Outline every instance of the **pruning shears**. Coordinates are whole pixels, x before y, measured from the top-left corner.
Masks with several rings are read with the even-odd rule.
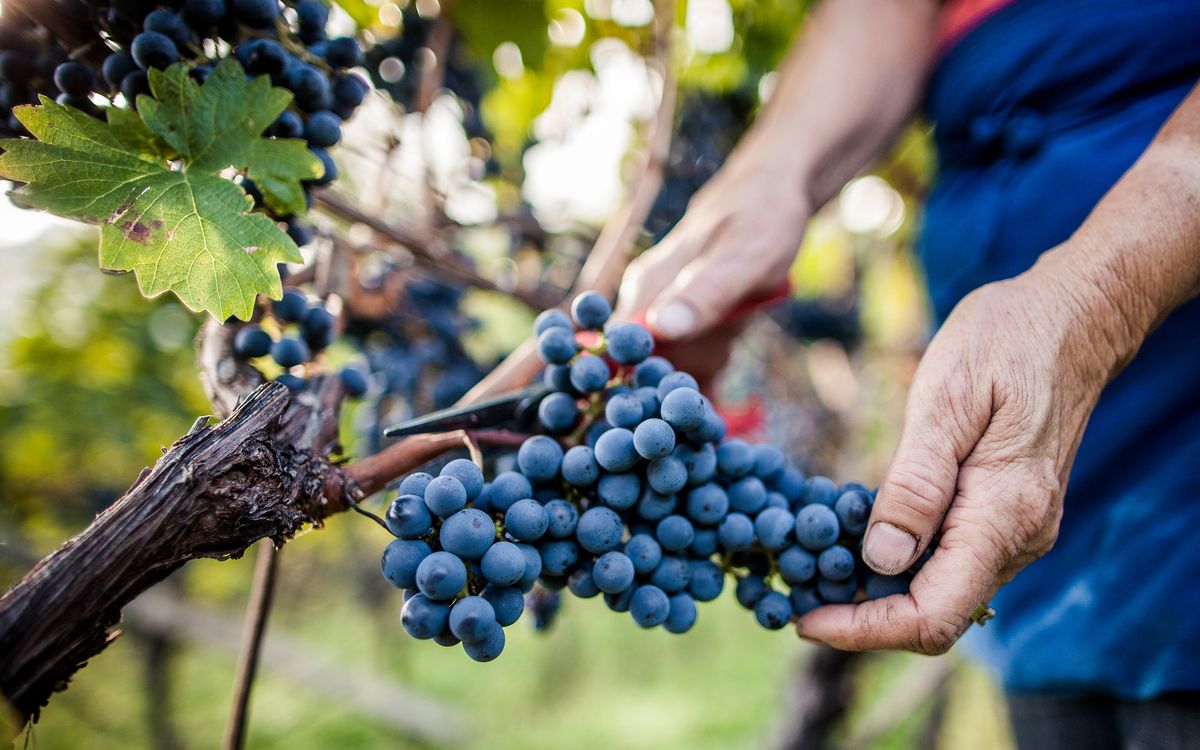
[[[551,390],[539,382],[524,388],[506,393],[468,406],[443,409],[400,423],[384,430],[384,437],[399,437],[420,434],[445,432],[462,429],[473,429],[499,427],[503,426],[519,431],[532,427],[539,403]]]

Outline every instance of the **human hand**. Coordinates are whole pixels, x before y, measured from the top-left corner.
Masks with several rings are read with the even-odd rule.
[[[1112,297],[1060,266],[1052,271],[1042,263],[1022,276],[983,287],[965,298],[952,313],[923,356],[911,387],[903,432],[873,510],[863,549],[864,561],[880,574],[898,574],[909,568],[940,532],[935,552],[911,582],[910,593],[857,604],[820,607],[798,620],[798,635],[846,650],[901,649],[928,654],[945,653],[969,626],[971,613],[1026,566],[1050,549],[1056,539],[1069,472],[1086,424],[1104,385],[1120,366],[1126,351],[1118,333],[1127,330]]]
[[[687,212],[674,229],[657,245],[631,263],[621,283],[616,316],[623,319],[643,316],[659,342],[687,340],[691,348],[709,350],[708,360],[716,359],[707,346],[700,347],[696,337],[714,333],[722,342],[733,339],[728,331],[718,333],[719,324],[742,300],[778,287],[784,280],[799,247],[810,212],[810,202],[797,175],[798,169],[776,151],[760,146],[749,136],[722,168],[691,200]]]

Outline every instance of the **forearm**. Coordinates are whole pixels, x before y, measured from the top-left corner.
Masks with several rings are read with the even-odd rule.
[[[1138,161],[1097,205],[1071,239],[1041,257],[1034,271],[1072,279],[1081,312],[1089,317],[1111,349],[1104,364],[1109,378],[1116,374],[1135,354],[1143,339],[1173,310],[1200,292],[1200,85],[1183,102]]]
[[[915,113],[932,60],[937,4],[931,0],[826,0],[817,10],[780,69],[773,95],[739,149],[785,162],[787,171],[814,208],[828,201],[844,183],[868,165]]]

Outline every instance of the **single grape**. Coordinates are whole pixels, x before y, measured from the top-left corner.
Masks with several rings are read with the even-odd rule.
[[[539,356],[545,363],[552,364],[565,365],[573,359],[579,348],[575,338],[573,330],[559,327],[550,327],[542,331],[537,338],[537,348]],[[604,372],[607,380],[607,365]]]
[[[170,10],[160,8],[151,12],[145,16],[142,26],[144,31],[152,31],[161,33],[172,39],[178,48],[184,48],[194,40],[190,29],[180,16]]]
[[[836,542],[840,532],[838,520],[836,515],[832,508],[822,504],[810,504],[800,509],[796,516],[795,523],[795,537],[808,551],[819,552],[831,546]]]
[[[428,473],[420,472],[416,472],[405,477],[401,482],[398,489],[399,495],[415,495],[423,499],[427,487],[434,477]]]
[[[639,387],[634,390],[633,395],[640,401],[642,408],[642,420],[651,420],[657,418],[659,414],[660,403],[655,389],[648,387]]]
[[[728,514],[720,524],[718,528],[718,539],[723,549],[730,552],[740,552],[749,550],[753,543],[755,531],[753,522],[744,514],[734,512]]]
[[[141,95],[150,95],[151,93],[148,76],[144,70],[137,70],[127,74],[120,84],[120,89],[124,99],[128,102],[129,106],[135,108],[137,97]]]
[[[843,581],[851,577],[854,571],[855,562],[854,557],[850,550],[840,545],[834,545],[822,551],[818,558],[818,569],[821,576],[831,581]]]
[[[570,382],[569,376],[570,372],[569,366],[563,365],[549,364],[543,372],[543,381],[544,385],[554,391],[573,394],[576,393]]]
[[[663,519],[657,524],[655,534],[659,542],[666,551],[681,551],[686,549],[694,539],[694,527],[688,519],[679,515],[672,515]]]
[[[339,372],[339,379],[344,390],[349,397],[360,397],[366,394],[369,388],[369,383],[367,377],[359,367],[350,366],[342,368]]]
[[[752,576],[748,576],[738,580],[735,589],[737,601],[745,608],[752,609],[770,590],[763,578]]]
[[[523,442],[518,451],[517,462],[521,472],[532,482],[548,482],[557,476],[563,460],[563,450],[556,441],[549,437],[540,435],[531,437]]]
[[[820,596],[826,603],[837,604],[851,603],[857,593],[858,583],[855,577],[851,577],[842,581],[833,581],[823,577],[818,577],[817,589]]]
[[[727,426],[724,420],[716,412],[712,410],[711,405],[706,404],[706,409],[703,422],[701,426],[686,433],[689,440],[699,443],[716,443],[723,439],[727,431]]]
[[[564,539],[573,537],[577,528],[579,513],[575,506],[570,502],[561,498],[552,500],[544,506],[548,516],[549,522],[546,533],[547,537],[553,539]]]
[[[807,504],[819,504],[832,507],[836,502],[839,496],[837,485],[831,479],[821,476],[813,476],[806,481],[805,500]]]
[[[95,77],[91,69],[82,63],[75,61],[68,61],[57,66],[54,71],[54,83],[62,92],[82,97],[87,97],[96,85]]]
[[[520,541],[531,542],[538,540],[546,533],[549,525],[549,517],[545,508],[534,499],[522,499],[513,504],[507,511],[505,515],[505,530],[512,536]]]
[[[103,77],[113,87],[119,87],[126,76],[138,70],[138,66],[129,53],[122,51],[112,53],[105,58],[101,68]]]
[[[593,393],[603,390],[609,378],[609,367],[602,357],[591,354],[582,354],[570,366],[570,381],[573,388],[581,393]],[[542,336],[544,336],[564,329],[552,329]]]
[[[473,461],[463,458],[449,461],[439,472],[439,476],[450,476],[459,480],[465,491],[469,502],[478,497],[483,488],[484,482],[484,476],[482,471]]]
[[[310,154],[318,159],[322,165],[322,177],[304,182],[305,185],[320,186],[328,185],[336,179],[338,172],[336,164],[325,149],[313,147],[309,149]]]
[[[606,327],[605,334],[608,355],[619,364],[628,366],[639,364],[649,357],[654,348],[654,341],[652,336],[646,328],[635,323],[617,323]]]
[[[544,311],[537,316],[534,323],[534,334],[538,336],[550,328],[561,328],[571,332],[573,338],[574,326],[569,315],[561,310],[556,308],[552,308]]]
[[[866,531],[872,508],[871,496],[865,491],[858,489],[850,489],[839,496],[834,506],[842,531],[853,536],[860,536]]]
[[[639,388],[645,387],[656,388],[664,376],[674,371],[673,365],[663,357],[651,356],[636,366],[633,375],[634,385]]]
[[[336,68],[346,68],[360,66],[364,61],[361,47],[356,38],[350,37],[338,37],[328,41],[325,47],[324,56],[329,65]]]
[[[698,601],[711,601],[717,598],[723,590],[725,577],[724,571],[710,560],[692,560],[688,562],[689,574],[688,592]]]
[[[630,612],[635,622],[643,628],[649,628],[665,623],[670,611],[670,602],[666,593],[654,585],[644,585],[636,588],[629,603]]]
[[[486,638],[480,641],[471,643],[464,641],[462,645],[468,656],[476,662],[489,662],[497,658],[503,651],[505,644],[505,637],[504,628],[496,627]]]
[[[539,420],[546,430],[552,434],[564,434],[570,432],[578,420],[580,411],[575,398],[565,393],[557,392],[548,395],[540,403],[538,407],[538,414]]]
[[[755,618],[763,628],[774,630],[780,630],[789,623],[793,610],[790,600],[780,592],[768,591],[754,606]]]
[[[720,486],[714,483],[707,483],[691,489],[687,496],[687,514],[695,522],[704,525],[720,524],[730,511],[730,504],[728,495]]]
[[[816,591],[811,586],[804,586],[802,587],[794,587],[789,594],[789,599],[792,606],[793,614],[800,618],[823,604]]]
[[[637,508],[638,516],[645,521],[656,522],[674,513],[678,503],[675,495],[664,496],[647,488],[638,503]]]
[[[269,334],[256,325],[248,325],[241,328],[235,336],[233,347],[235,355],[244,359],[251,359],[267,355],[271,351],[273,340]]]
[[[287,373],[282,373],[275,378],[275,381],[284,385],[290,390],[294,392],[299,392],[304,390],[307,384],[303,378]]]
[[[777,565],[782,579],[793,586],[811,581],[816,574],[817,566],[817,561],[815,557],[798,545],[791,545],[782,551],[777,558]]]
[[[465,508],[446,518],[439,531],[439,539],[444,549],[465,560],[479,560],[493,544],[496,534],[495,524],[488,515],[477,509]]]
[[[153,31],[144,31],[133,38],[130,49],[133,58],[137,65],[144,70],[155,68],[162,69],[167,67],[179,59],[178,49],[172,39],[162,33]]]
[[[182,13],[187,24],[202,34],[219,24],[226,18],[226,6],[223,0],[185,0]]]
[[[416,571],[415,581],[422,594],[435,601],[447,601],[453,599],[466,583],[467,577],[466,567],[462,560],[452,553],[445,551],[437,551],[424,558]]]
[[[643,409],[641,401],[634,395],[627,393],[620,393],[609,398],[605,411],[605,417],[612,426],[632,429],[638,426],[643,418]]]
[[[750,473],[754,467],[754,453],[752,449],[746,442],[739,439],[734,439],[723,442],[716,448],[717,454],[718,469],[723,475],[733,478],[740,478]]]
[[[639,457],[634,445],[633,433],[626,428],[612,428],[603,433],[597,441],[594,451],[597,462],[605,470],[611,472],[626,472],[637,464]]]
[[[427,640],[435,637],[444,631],[447,626],[450,612],[447,603],[433,600],[423,594],[418,593],[407,600],[403,606],[401,620],[404,630],[413,638]]]
[[[789,510],[777,508],[768,508],[759,513],[755,520],[755,530],[760,542],[765,549],[773,551],[780,550],[787,546],[791,540],[795,529],[796,519]]]
[[[688,549],[689,553],[694,557],[699,558],[706,558],[716,553],[719,548],[719,544],[716,529],[712,528],[695,528],[694,538]]]
[[[446,518],[464,509],[468,500],[466,491],[462,483],[456,478],[452,476],[439,476],[429,482],[425,489],[424,499],[430,510],[439,517]]]
[[[655,491],[665,495],[672,494],[683,490],[687,482],[687,471],[682,461],[672,456],[667,456],[653,461],[648,465],[646,474],[648,483]],[[713,523],[720,518],[714,518]]]
[[[444,647],[451,647],[459,645],[462,641],[447,628],[432,639],[434,643]]]
[[[432,528],[433,519],[423,499],[415,495],[400,494],[390,505],[385,515],[385,521],[389,530],[398,537],[405,539],[415,539],[428,533]]]
[[[874,573],[870,573],[866,576],[865,585],[867,599],[877,599],[898,594],[906,594],[909,590],[910,578],[906,575],[887,576]]]
[[[490,602],[480,596],[467,596],[453,604],[450,610],[448,621],[451,632],[463,642],[472,643],[481,641],[491,636],[499,627],[494,609]]]
[[[561,471],[563,479],[573,486],[581,488],[590,486],[598,480],[600,475],[600,468],[595,459],[593,449],[586,446],[574,446],[565,452],[561,465]]]
[[[590,561],[582,565],[568,576],[567,585],[572,594],[581,599],[593,598],[599,595],[601,591],[596,582],[593,574],[594,568]]]
[[[695,429],[703,424],[705,416],[705,401],[699,392],[689,387],[679,387],[668,392],[662,400],[660,408],[663,420],[677,430],[683,432]]]
[[[601,477],[597,486],[597,495],[607,506],[619,511],[623,511],[633,507],[637,503],[642,492],[642,484],[638,473],[628,473],[616,474],[606,473]]]
[[[679,371],[674,371],[664,375],[659,381],[656,387],[657,394],[661,402],[673,390],[684,387],[693,389],[698,392],[699,388],[698,384],[694,377],[687,373]]]
[[[523,591],[527,591],[532,588],[537,578],[541,575],[542,569],[542,557],[539,551],[533,546],[524,544],[517,544],[525,560],[525,570],[523,575],[518,583],[518,587]]]
[[[676,444],[675,432],[667,422],[656,418],[650,418],[637,425],[633,433],[635,451],[647,460],[659,459],[670,455]]]
[[[651,574],[650,582],[668,594],[676,593],[685,589],[690,581],[690,570],[687,560],[683,557],[666,555]]]
[[[614,612],[623,613],[629,611],[633,595],[636,587],[632,586],[619,594],[604,594],[603,598],[607,606]]]
[[[688,484],[693,486],[712,481],[716,475],[716,458],[715,451],[712,445],[706,445],[696,448],[680,443],[676,447],[672,454],[683,462],[688,472]]]
[[[784,496],[776,492],[768,492],[765,503],[765,508],[776,508],[790,511],[791,507],[790,504]]]
[[[279,9],[276,0],[231,0],[230,5],[237,20],[244,25],[256,29],[265,29],[274,25],[279,15]]]
[[[559,540],[543,543],[540,548],[540,556],[542,571],[545,575],[558,576],[563,576],[574,567],[578,559],[579,547],[575,542],[568,540]]]
[[[794,508],[803,498],[805,492],[806,480],[802,472],[794,468],[788,467],[776,481],[773,489],[783,495]]]
[[[330,111],[317,111],[310,116],[304,126],[304,138],[312,146],[326,148],[336,145],[341,139],[341,120]]]
[[[299,365],[308,360],[310,354],[308,346],[301,340],[288,337],[280,339],[273,344],[271,351],[272,359],[282,367],[288,368]]]
[[[420,540],[405,540],[399,539],[393,541],[385,548],[381,560],[381,566],[384,577],[394,586],[398,588],[411,588],[416,585],[416,572],[421,562],[432,553],[428,544]]]
[[[507,511],[512,504],[519,500],[532,497],[533,492],[530,482],[523,474],[510,471],[501,473],[494,478],[491,484],[490,502],[493,509],[500,512]]]
[[[574,320],[579,327],[586,330],[600,330],[608,320],[612,312],[610,303],[599,293],[592,291],[587,291],[577,296],[571,304],[571,313]]]
[[[730,507],[734,510],[752,516],[760,512],[766,505],[768,492],[759,477],[749,476],[738,480],[729,486],[728,493]]]
[[[336,319],[320,304],[309,307],[300,321],[300,334],[311,349],[319,351],[331,344],[336,335],[335,331]]]
[[[685,633],[694,626],[698,615],[696,601],[690,594],[680,592],[669,597],[669,613],[663,625],[668,632],[679,634]]]
[[[305,112],[314,112],[326,109],[332,104],[332,96],[328,78],[317,68],[308,64],[298,64],[289,68],[284,72],[283,81],[285,87],[293,92],[295,105]]]
[[[598,588],[605,593],[618,593],[630,587],[634,581],[635,571],[632,560],[622,552],[610,551],[597,558],[592,570],[592,576]]]
[[[624,549],[626,556],[630,559],[636,573],[644,575],[652,572],[661,562],[663,555],[662,549],[658,542],[650,534],[635,534],[626,544]]]
[[[281,299],[272,303],[272,314],[279,321],[283,323],[298,323],[306,313],[308,309],[307,299],[303,292],[296,289],[284,289]]]
[[[588,509],[581,515],[577,528],[576,535],[580,546],[589,552],[598,555],[614,549],[620,544],[623,530],[623,524],[617,513],[607,507],[594,507]]]
[[[488,583],[479,594],[492,605],[497,622],[503,627],[507,627],[515,623],[520,617],[524,608],[524,597],[520,589],[515,586],[507,586],[503,587]]]
[[[754,460],[753,467],[754,474],[767,483],[773,482],[781,477],[786,468],[786,459],[780,449],[768,444],[760,444],[753,447]]]
[[[325,4],[317,0],[300,0],[295,6],[299,23],[302,28],[323,30],[328,20],[329,12]]]
[[[337,75],[334,81],[333,88],[333,95],[336,104],[351,109],[357,108],[363,102],[370,86],[358,75],[351,73]]]

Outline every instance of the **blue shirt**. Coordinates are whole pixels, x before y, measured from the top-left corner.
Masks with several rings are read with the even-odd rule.
[[[1017,0],[970,32],[941,59],[932,79],[925,108],[935,124],[940,178],[928,202],[919,250],[938,319],[943,321],[960,298],[980,285],[1022,273],[1044,252],[1069,237],[1099,200],[1143,152],[1170,114],[1200,79],[1200,0]],[[1176,690],[1200,690],[1200,301],[1193,300],[1173,313],[1145,342],[1134,361],[1106,388],[1089,423],[1071,474],[1058,541],[1049,553],[1023,571],[992,600],[999,616],[984,628],[972,628],[966,645],[996,668],[1012,692],[1104,693],[1138,700]]]

